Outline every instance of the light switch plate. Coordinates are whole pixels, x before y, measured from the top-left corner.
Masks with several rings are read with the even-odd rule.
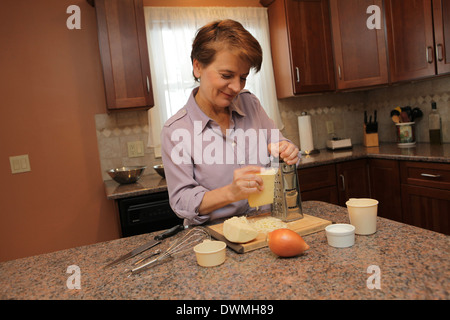
[[[10,161],[11,169],[12,174],[28,172],[31,171],[29,157],[26,153],[26,155],[22,155],[9,157]]]
[[[328,121],[326,122],[327,132],[329,134],[333,134],[334,132],[334,123],[332,121]]]
[[[129,158],[144,157],[144,146],[143,141],[136,141],[134,142],[129,142],[127,143],[128,149],[128,156]]]

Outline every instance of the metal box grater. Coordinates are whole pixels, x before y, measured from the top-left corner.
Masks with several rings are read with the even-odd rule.
[[[295,221],[303,218],[300,190],[298,180],[296,165],[289,165],[280,160],[278,172],[275,178],[274,196],[274,200],[272,208],[272,216],[280,219],[285,222]]]

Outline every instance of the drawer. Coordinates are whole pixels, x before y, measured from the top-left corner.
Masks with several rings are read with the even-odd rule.
[[[335,164],[326,165],[315,167],[300,169],[298,169],[298,173],[300,189],[301,192],[306,191],[313,190],[325,187],[336,186],[336,173]]]
[[[411,162],[411,161],[400,161],[400,172],[402,185],[403,184],[422,186],[441,189],[450,190],[450,164],[440,163]]]

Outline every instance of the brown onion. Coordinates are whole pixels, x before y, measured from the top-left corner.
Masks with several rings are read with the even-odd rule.
[[[310,248],[299,234],[291,230],[286,228],[282,228],[273,231],[268,234],[268,245],[271,251],[275,254],[281,257],[291,257],[299,255]]]

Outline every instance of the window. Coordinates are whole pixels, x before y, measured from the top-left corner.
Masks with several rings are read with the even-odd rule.
[[[225,8],[219,7],[198,7],[194,8],[188,7],[144,7],[147,36],[152,74],[152,83],[155,103],[155,107],[149,110],[149,146],[155,147],[155,156],[160,155],[160,133],[164,122],[185,105],[193,88],[198,86],[193,77],[190,57],[192,42],[198,29],[207,23],[215,20],[229,18],[239,21],[259,42],[263,50],[263,63],[259,73],[251,72],[247,80],[246,87],[259,98],[266,112],[279,128],[283,128],[278,108],[275,87],[271,56],[267,12],[267,8],[247,7],[229,7]]]

